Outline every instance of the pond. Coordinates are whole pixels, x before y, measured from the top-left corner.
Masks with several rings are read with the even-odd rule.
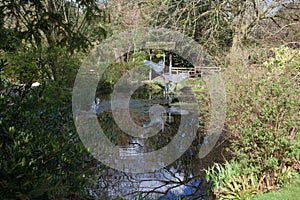
[[[222,162],[224,158],[222,152],[226,143],[221,140],[211,153],[203,159],[199,159],[198,154],[203,138],[203,134],[198,128],[196,137],[190,146],[182,152],[182,156],[170,164],[160,169],[157,169],[151,172],[141,173],[133,173],[121,171],[108,167],[104,168],[98,178],[96,186],[92,190],[93,194],[100,199],[114,199],[121,196],[125,199],[141,199],[141,197],[148,199],[213,199],[209,190],[209,183],[206,183],[204,169],[216,162]],[[144,138],[134,137],[125,133],[121,129],[115,121],[112,110],[111,102],[112,94],[98,94],[97,97],[101,100],[95,105],[93,105],[93,111],[96,112],[99,124],[112,143],[120,148],[120,154],[130,154],[143,160],[143,153],[157,150],[169,144],[178,132],[179,127],[183,117],[191,112],[185,107],[183,110],[179,100],[180,92],[174,96],[164,96],[159,93],[153,94],[147,90],[143,90],[134,93],[129,102],[129,113],[134,122],[141,127],[146,127],[153,122],[155,122],[155,117],[161,117],[158,121],[160,129],[154,136]],[[159,115],[155,114],[151,116],[151,110],[156,104],[164,108],[164,112]]]

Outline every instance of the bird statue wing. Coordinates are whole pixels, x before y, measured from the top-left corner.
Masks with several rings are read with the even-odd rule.
[[[179,74],[163,75],[162,75],[164,79],[174,83],[178,83],[189,77],[189,74],[187,73],[181,73]]]
[[[180,82],[189,77],[189,73],[183,73],[179,74],[178,82]]]
[[[145,60],[144,59],[144,64],[148,66],[156,72],[156,73],[161,74],[163,72],[164,68],[164,66],[157,64],[151,61]]]

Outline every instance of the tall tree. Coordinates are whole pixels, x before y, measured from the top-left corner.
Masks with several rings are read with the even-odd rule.
[[[280,9],[284,6],[294,1],[288,0],[207,0],[203,1],[193,0],[180,0],[176,1],[162,0],[156,0],[154,1],[147,1],[150,9],[153,12],[147,11],[150,15],[149,19],[149,23],[156,26],[162,26],[181,31],[193,37],[198,41],[209,49],[216,53],[215,50],[225,49],[224,54],[229,52],[235,54],[243,51],[243,46],[251,33],[258,27],[259,23],[266,19],[274,19]],[[230,47],[230,52],[225,48]]]
[[[11,60],[17,61],[14,56],[20,55],[20,59],[23,60],[18,63],[14,62],[13,66],[20,65],[17,72],[27,64],[23,62],[25,57],[28,62],[36,67],[35,73],[55,80],[59,80],[59,74],[65,74],[67,66],[63,66],[67,60],[71,59],[75,52],[87,50],[92,43],[105,37],[105,28],[104,15],[101,8],[97,2],[92,0],[69,1],[61,0],[48,0],[42,1],[30,0],[26,1],[18,0],[4,0],[0,2],[1,18],[1,29],[6,37],[1,38],[1,47],[6,53],[10,53]],[[19,79],[25,78],[20,75]]]
[[[269,18],[260,22],[251,39],[252,39],[258,42],[263,43],[267,46],[287,45],[294,48],[299,48],[300,46],[300,16],[299,12],[300,8],[300,3],[291,2],[290,4],[283,5],[276,13],[272,18]]]

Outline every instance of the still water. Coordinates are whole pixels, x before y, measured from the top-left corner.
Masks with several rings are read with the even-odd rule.
[[[222,152],[224,143],[219,143],[210,154],[203,159],[198,159],[198,154],[203,138],[203,134],[199,127],[196,137],[188,149],[183,152],[183,155],[171,164],[155,171],[146,173],[128,173],[107,167],[102,170],[96,185],[92,190],[93,194],[100,199],[115,199],[119,197],[126,199],[213,199],[209,192],[209,184],[205,179],[204,169],[216,162],[223,162]],[[188,115],[190,111],[181,108],[177,96],[164,96],[160,94],[152,94],[149,92],[141,91],[133,94],[129,103],[129,108],[130,116],[136,124],[142,127],[151,126],[151,123],[158,123],[161,128],[157,134],[151,137],[145,138],[133,137],[123,132],[116,123],[113,116],[111,106],[111,95],[97,95],[100,100],[94,102],[92,111],[97,114],[99,124],[112,143],[120,148],[120,152],[129,153],[139,158],[145,152],[149,152],[157,150],[169,144],[176,134],[181,123],[181,119],[184,115]],[[151,108],[155,105],[159,105],[166,109],[158,115],[151,112]]]

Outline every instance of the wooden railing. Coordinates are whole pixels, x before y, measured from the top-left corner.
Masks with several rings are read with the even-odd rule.
[[[172,67],[172,73],[174,73],[174,72],[178,74],[179,73],[189,72],[190,73],[194,73],[194,69],[196,68],[192,68],[180,67]]]
[[[188,72],[190,75],[190,77],[198,77],[202,75],[203,73],[208,72],[217,72],[221,71],[221,68],[219,67],[212,67],[206,66],[208,67],[196,67],[192,68],[182,67],[172,67],[172,73],[184,73]]]

